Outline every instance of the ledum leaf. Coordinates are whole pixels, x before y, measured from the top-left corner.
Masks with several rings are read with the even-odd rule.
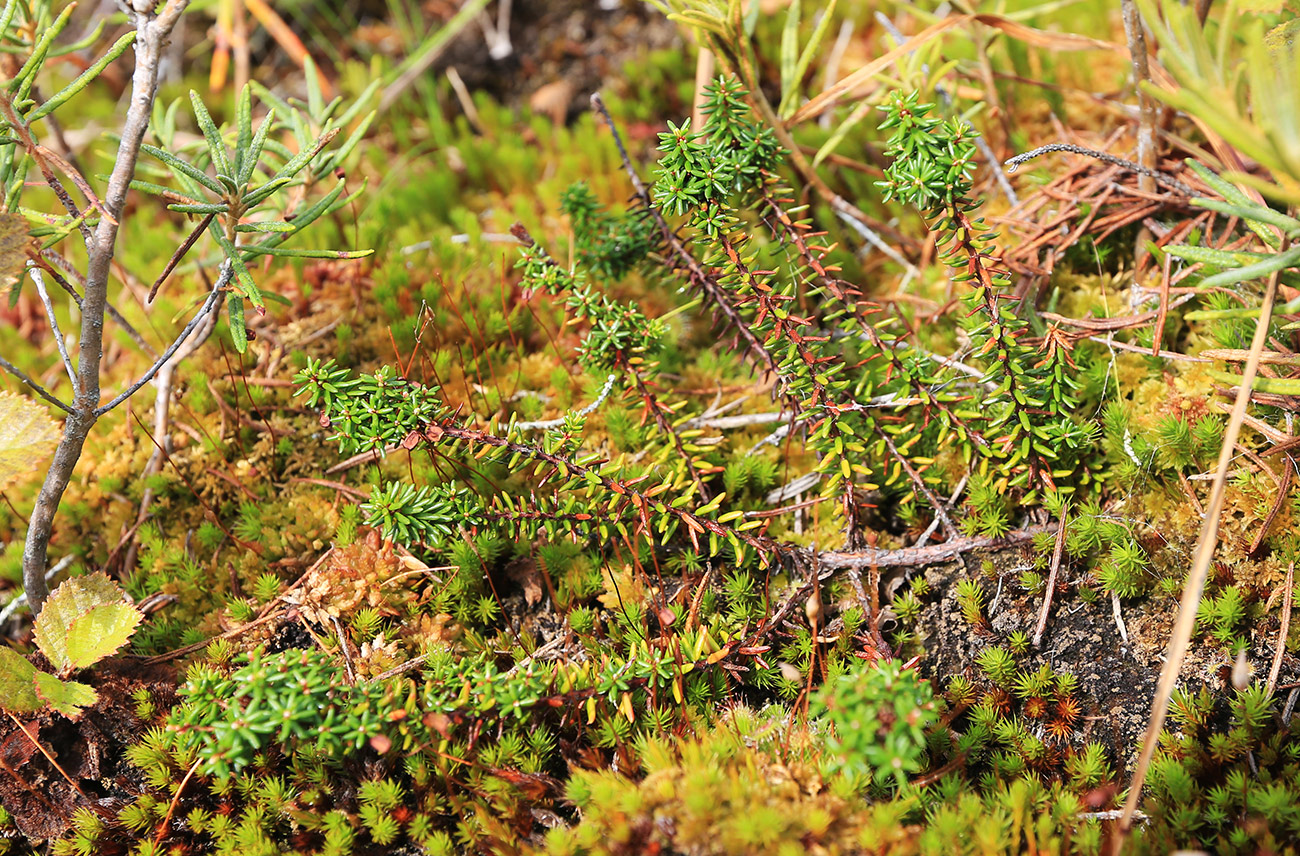
[[[246,152],[237,177],[240,185],[245,186],[250,182],[266,142],[268,133],[274,122],[274,110],[272,109],[266,114],[253,137]]]
[[[95,45],[99,40],[108,22],[111,18],[104,15],[93,28],[88,31],[78,40],[59,44],[57,47],[52,48],[49,54],[50,57],[61,57],[73,53],[86,51]]]
[[[289,103],[257,81],[251,81],[251,85],[261,101],[271,105],[273,109],[277,110],[287,116],[293,109]]]
[[[821,15],[812,35],[802,51],[794,72],[794,86],[787,92],[783,92],[780,114],[784,119],[794,112],[795,99],[798,93],[798,85],[804,76],[828,30],[833,18],[837,0],[831,0]]]
[[[154,195],[180,200],[180,204],[202,204],[199,200],[179,191],[154,183],[134,178],[130,183],[129,188]]]
[[[283,177],[270,180],[250,191],[241,198],[245,207],[250,209],[257,206],[279,189],[291,183],[291,179],[287,177]]]
[[[103,72],[106,67],[123,54],[128,47],[134,42],[137,34],[136,30],[131,30],[118,39],[108,51],[70,83],[42,104],[26,117],[29,123],[35,122],[45,117],[83,89]]]
[[[304,57],[303,66],[308,100],[307,104],[308,112],[313,116],[320,116],[324,109],[324,100],[314,62],[310,55]]]
[[[1300,260],[1300,247],[1296,247],[1255,263],[1223,272],[1209,277],[1201,281],[1200,286],[1207,289],[1260,278],[1293,266]]]
[[[253,136],[251,100],[251,90],[249,85],[245,84],[240,93],[237,105],[236,135],[234,173],[236,177],[243,174]]]
[[[1188,320],[1208,320],[1228,318],[1245,318],[1258,317],[1261,309],[1257,307],[1241,307],[1217,310],[1196,310],[1185,313],[1184,318]],[[1285,314],[1292,314],[1300,311],[1300,298],[1295,298],[1280,307],[1279,312]]]
[[[65,681],[41,671],[36,671],[33,680],[35,693],[46,706],[74,721],[80,718],[87,708],[98,702],[98,694],[89,686],[75,681]]]
[[[290,223],[282,221],[260,221],[256,222],[244,223],[237,225],[236,230],[241,233],[274,233],[291,232],[295,231],[295,226]]]
[[[1241,266],[1249,265],[1268,258],[1272,258],[1274,254],[1268,254],[1245,251],[1231,251],[1212,248],[1187,245],[1175,245],[1167,248],[1168,255],[1195,263],[1200,263],[1235,269]]]
[[[233,267],[234,280],[242,293],[260,312],[264,311],[264,304],[261,292],[244,262],[241,253],[241,248],[236,247],[222,232],[218,225],[214,222],[209,228],[210,233],[221,247]]]
[[[227,309],[232,339],[238,353],[243,354],[247,349],[247,334],[244,315],[243,298],[232,291],[227,297]]]
[[[15,93],[14,102],[25,100],[35,82],[36,74],[43,65],[50,47],[54,40],[64,28],[75,6],[69,4],[60,14],[43,32],[33,47],[32,53],[24,64],[13,77],[9,87],[11,93]]]
[[[346,111],[339,117],[338,122],[341,127],[348,126],[368,103],[381,86],[382,81],[377,78],[370,83],[352,102]]]
[[[302,230],[320,217],[347,204],[364,192],[368,182],[363,181],[362,186],[355,191],[345,199],[338,201],[346,183],[340,179],[332,190],[305,211],[293,215],[292,220],[295,229],[295,233]],[[275,234],[267,240],[254,246],[261,247],[271,247],[278,246],[286,240],[291,234]]]
[[[1252,385],[1252,391],[1261,393],[1281,395],[1300,395],[1300,378],[1271,378],[1256,376]],[[1234,386],[1239,386],[1243,380],[1242,376],[1233,373],[1214,370],[1210,370],[1210,374],[1216,379]]]
[[[316,139],[312,145],[304,149],[284,164],[271,181],[291,178],[299,172],[331,141],[339,134],[340,128],[331,128],[326,130]]]
[[[8,28],[17,10],[17,0],[8,0],[0,14],[0,33],[4,33]]]
[[[1191,201],[1194,206],[1211,210],[1248,221],[1275,226],[1283,230],[1288,234],[1293,235],[1300,229],[1300,221],[1266,206],[1254,204],[1242,205],[1206,198],[1196,198]]]
[[[789,98],[789,92],[796,87],[795,73],[798,57],[798,37],[802,8],[801,0],[792,0],[788,8],[783,29],[780,51],[780,81],[783,95],[781,107],[784,108]]]
[[[141,144],[141,151],[161,161],[169,167],[178,172],[183,174],[219,195],[224,193],[224,189],[221,183],[200,170],[164,150],[148,144]]]
[[[331,152],[329,161],[333,164],[339,164],[348,157],[359,143],[378,113],[372,110],[356,127],[341,146]]]
[[[357,259],[369,256],[374,253],[373,249],[353,251],[313,249],[295,249],[263,245],[247,245],[240,248],[242,252],[252,255],[265,254],[279,257],[300,258],[333,259]]]
[[[218,129],[207,110],[199,94],[195,90],[190,90],[190,99],[196,120],[205,138],[215,172],[229,176],[233,174],[228,161],[225,145]]]
[[[196,203],[192,204],[184,203],[175,203],[168,205],[169,210],[175,211],[179,213],[208,215],[206,214],[216,214],[226,212],[229,206],[225,203]]]

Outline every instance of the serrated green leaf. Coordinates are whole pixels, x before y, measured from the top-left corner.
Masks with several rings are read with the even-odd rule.
[[[67,580],[50,596],[35,623],[35,635],[38,647],[61,674],[86,667],[114,653],[127,641],[142,617],[138,610],[126,602],[123,590],[102,572]],[[118,606],[136,614],[134,622],[117,613],[96,613],[100,618],[81,622],[99,606]]]
[[[36,671],[33,679],[34,693],[44,705],[74,721],[80,718],[86,708],[95,704],[98,700],[98,694],[89,686],[75,681],[65,681],[41,671]]]
[[[67,651],[69,659],[75,668],[84,668],[112,654],[125,645],[143,619],[142,613],[133,605],[124,602],[104,604],[94,607],[74,621],[69,628]]]
[[[37,669],[17,652],[5,645],[0,644],[0,708],[13,713],[31,713],[41,710],[43,705],[36,693],[33,677]]]
[[[60,433],[58,426],[50,417],[46,408],[17,393],[0,390],[0,491],[32,473],[36,468],[53,450],[59,439]]]

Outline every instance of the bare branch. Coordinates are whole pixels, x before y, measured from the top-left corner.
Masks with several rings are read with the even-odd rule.
[[[78,381],[73,407],[64,423],[63,434],[34,505],[26,537],[23,556],[23,582],[34,615],[39,615],[49,593],[45,577],[48,546],[60,501],[71,478],[89,432],[104,409],[99,408],[104,321],[108,302],[108,283],[121,219],[143,139],[146,134],[158,85],[158,71],[163,49],[174,26],[190,0],[169,0],[159,15],[153,15],[154,0],[132,0],[131,5],[122,4],[139,35],[134,44],[135,66],[132,75],[130,100],[121,129],[117,154],[102,201],[104,213],[87,243],[88,258],[82,303]],[[216,299],[210,295],[208,306]]]
[[[133,384],[108,403],[95,409],[94,413],[96,417],[101,416],[119,405],[152,379],[168,362],[188,339],[202,321],[214,308],[233,274],[233,269],[228,260],[223,266],[219,277],[203,306],[178,336],[151,367]]]
[[[76,372],[67,349],[65,339],[59,326],[53,305],[48,293],[41,270],[29,261],[28,268],[45,309],[58,350],[65,366],[66,371],[72,386],[74,397],[79,394],[79,383]]]
[[[84,280],[67,259],[50,248],[40,252],[41,258],[50,263],[44,268],[71,297],[80,310],[83,303],[81,295],[73,286],[55,267],[61,268],[74,279]],[[140,348],[151,356],[158,357],[158,352],[115,307],[110,301],[105,301],[106,314],[119,325]]]
[[[1140,175],[1147,176],[1190,198],[1199,195],[1189,186],[1165,173],[1113,155],[1105,152],[1065,143],[1054,143],[1045,145],[1012,157],[1004,162],[1007,172],[1011,173],[1024,163],[1045,154],[1057,152],[1066,152],[1089,157],[1124,168]]]
[[[65,411],[69,413],[73,412],[72,407],[57,398],[36,381],[2,357],[0,357],[0,367],[4,368],[46,400]]]

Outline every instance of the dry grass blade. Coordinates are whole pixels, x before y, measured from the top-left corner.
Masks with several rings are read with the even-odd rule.
[[[1227,474],[1246,414],[1250,393],[1267,337],[1278,281],[1278,273],[1274,272],[1268,280],[1250,350],[1232,412],[1225,431],[1203,524],[1193,556],[1193,563],[1181,596],[1178,615],[1171,636],[1141,750],[1111,850],[1116,856],[1123,850],[1141,795],[1142,787],[1161,733],[1181,668],[1193,633],[1197,612],[1215,549],[1225,495]]]
[[[1293,560],[1288,566],[1285,580],[1284,599],[1280,626],[1275,653],[1266,686],[1267,695],[1272,696],[1275,691],[1289,629],[1293,597],[1295,563]]]
[[[943,32],[972,19],[968,14],[943,19],[900,45],[852,72],[827,88],[794,113],[787,123],[788,128],[818,116],[850,92],[881,72],[898,59],[910,53]]]
[[[849,74],[824,90],[793,114],[785,125],[791,127],[820,115],[852,91],[886,69],[898,59],[914,51],[940,34],[959,25],[975,21],[1003,32],[1009,37],[1033,46],[1060,51],[1087,50],[1114,50],[1119,46],[1080,35],[1045,32],[1016,22],[998,15],[986,14],[953,16],[942,19],[896,47]]]

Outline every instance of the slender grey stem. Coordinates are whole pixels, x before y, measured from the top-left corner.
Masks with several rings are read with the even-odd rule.
[[[0,612],[0,632],[3,632],[3,627],[17,610],[21,606],[27,602],[26,592],[19,592]],[[45,576],[47,583],[59,573],[67,568],[74,560],[74,556],[66,556],[48,570]]]
[[[612,390],[618,376],[612,373],[607,376],[602,389],[595,401],[578,411],[571,411],[575,415],[585,417],[599,408],[604,402]],[[513,427],[519,430],[547,430],[559,427],[563,425],[567,417],[561,417],[556,419],[540,421],[516,423]]]
[[[1045,145],[1015,156],[1005,161],[1008,173],[1014,172],[1023,163],[1045,154],[1056,152],[1067,152],[1089,157],[1122,167],[1138,174],[1148,176],[1160,183],[1190,197],[1198,195],[1191,187],[1163,172],[1145,167],[1140,164],[1100,151],[1070,144],[1059,143]]]
[[[151,380],[176,352],[200,323],[214,308],[220,296],[224,294],[224,289],[234,271],[227,261],[223,266],[219,277],[203,306],[171,344],[151,367],[133,384],[108,403],[94,410],[95,417],[101,416],[115,408]]]
[[[837,207],[835,210],[838,217],[881,252],[893,260],[914,276],[919,276],[920,271],[885,241],[873,230],[847,212]]]
[[[1134,76],[1134,83],[1139,106],[1139,124],[1137,136],[1137,151],[1139,164],[1149,169],[1154,169],[1156,152],[1156,112],[1153,100],[1143,87],[1143,82],[1150,82],[1147,45],[1142,21],[1134,0],[1121,0],[1121,10]],[[1139,189],[1148,192],[1152,191],[1150,175],[1139,181]]]
[[[68,293],[80,309],[83,303],[82,298],[70,282],[57,272],[54,267],[60,267],[74,279],[79,279],[79,275],[65,258],[51,250],[43,250],[40,255],[52,265],[47,270],[54,278],[57,284]],[[156,357],[157,351],[114,306],[110,301],[105,303],[107,315],[119,325],[141,349],[150,355]]]
[[[29,270],[45,309],[58,350],[62,359],[73,390],[74,398],[79,394],[79,383],[76,371],[69,355],[64,337],[58,324],[54,308],[46,287],[42,273],[39,269],[29,261],[28,266]]]
[[[118,232],[142,142],[147,130],[158,85],[158,66],[168,37],[190,0],[171,0],[155,15],[156,0],[132,0],[118,3],[137,29],[130,101],[120,131],[119,147],[102,202],[107,216],[101,217],[89,243],[82,307],[78,377],[80,386],[64,425],[63,434],[36,500],[28,526],[23,555],[23,582],[33,614],[38,616],[49,594],[45,577],[48,547],[60,501],[70,480],[89,433],[99,415],[100,375],[103,353],[103,335],[109,277]]]
[[[31,388],[40,396],[52,404],[69,413],[73,413],[73,408],[56,397],[35,380],[2,357],[0,357],[0,366],[11,373],[22,382]]]

